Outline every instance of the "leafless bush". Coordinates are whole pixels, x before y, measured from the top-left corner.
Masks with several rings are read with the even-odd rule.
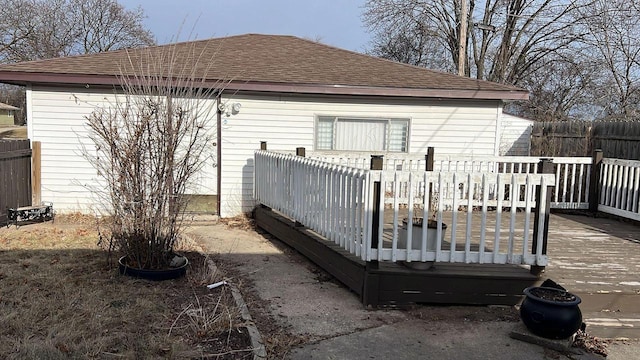
[[[110,105],[95,109],[87,118],[91,141],[95,144],[95,151],[85,149],[85,155],[105,182],[105,189],[101,194],[109,216],[110,247],[120,250],[132,266],[148,269],[167,268],[173,256],[173,250],[180,233],[187,201],[186,192],[192,184],[193,177],[201,168],[213,142],[210,122],[214,117],[215,97],[221,86],[220,82],[212,85],[206,82],[207,64],[213,64],[212,59],[202,59],[204,51],[186,43],[178,45],[134,50],[128,51],[128,62],[121,65],[120,88]]]

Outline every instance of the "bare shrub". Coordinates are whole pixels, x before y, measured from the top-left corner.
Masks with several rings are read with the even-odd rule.
[[[184,195],[193,183],[194,175],[201,169],[213,141],[209,123],[214,116],[216,96],[221,88],[221,83],[211,84],[207,82],[206,74],[214,59],[203,59],[205,51],[186,44],[175,45],[127,51],[128,62],[121,65],[120,84],[114,101],[96,110],[87,117],[90,136],[96,151],[85,149],[85,155],[105,182],[105,189],[100,194],[108,216],[109,249],[117,249],[127,256],[130,265],[147,269],[167,268],[170,263],[180,232],[188,197]]]

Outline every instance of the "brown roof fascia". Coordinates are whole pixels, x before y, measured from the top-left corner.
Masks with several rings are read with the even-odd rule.
[[[428,98],[475,99],[498,100],[529,100],[529,91],[469,90],[445,89],[401,88],[333,85],[299,84],[291,83],[278,83],[235,81],[207,80],[203,81],[195,80],[197,84],[204,87],[221,88],[228,90],[264,92],[313,94],[336,95],[351,95]],[[56,74],[48,73],[0,71],[0,81],[17,85],[36,84],[61,85],[80,85],[88,87],[92,86],[121,85],[122,81],[119,77],[111,75]]]
[[[265,92],[296,93],[318,94],[329,95],[353,95],[376,96],[402,97],[417,98],[440,98],[463,99],[509,100],[528,100],[530,94],[526,91],[471,90],[439,89],[420,89],[410,88],[364,87],[333,85],[282,84],[276,83],[269,83],[231,82],[224,88],[231,90]]]

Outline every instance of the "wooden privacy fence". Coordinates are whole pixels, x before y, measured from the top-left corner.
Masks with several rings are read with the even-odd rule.
[[[382,170],[381,157],[370,161],[374,170],[336,164],[312,158],[259,150],[255,154],[255,196],[258,202],[291,218],[365,261],[448,262],[547,265],[546,238],[548,223],[550,186],[555,182],[555,174],[402,170]],[[436,212],[435,235],[430,235],[428,226],[413,230],[413,218],[429,219],[431,207]],[[403,193],[402,188],[406,190],[406,226],[402,225],[400,204]],[[474,214],[479,214],[479,233],[473,232]],[[420,232],[419,245],[412,243],[414,230]],[[490,208],[494,208],[495,217],[488,219]],[[436,196],[430,194],[441,194],[448,188],[448,196]],[[414,192],[423,194],[418,202]],[[444,225],[445,214],[449,220],[449,225]],[[445,226],[449,228],[448,235],[444,235]]]
[[[433,159],[433,166],[432,170],[446,172],[481,172],[509,174],[513,173],[522,174],[536,174],[541,172],[540,163],[545,157],[493,156],[465,158],[458,156],[436,156],[431,147],[427,155],[409,154],[384,154],[382,169],[389,171],[397,170],[402,171],[425,171],[429,158]],[[551,207],[557,209],[589,209],[591,176],[591,170],[594,159],[590,157],[555,157],[551,159],[555,181],[551,190]],[[335,164],[365,169],[369,168],[370,155],[363,153],[328,153],[317,152],[307,155],[311,158]],[[396,191],[401,205],[408,205],[408,192],[406,186],[402,186],[398,189],[385,188],[386,193]],[[417,197],[412,201],[417,202],[425,195],[420,190],[412,193]],[[495,188],[489,191],[490,200],[495,195]],[[385,198],[387,205],[391,204],[391,198]],[[447,192],[442,192],[442,196],[446,196]]]
[[[531,153],[540,156],[554,157],[559,156],[586,156],[596,149],[602,150],[605,157],[635,160],[640,160],[640,121],[558,121],[554,122],[534,122],[531,138]]]
[[[8,221],[7,216],[7,208],[14,208],[31,205],[32,201],[31,184],[31,155],[32,153],[29,140],[0,140],[0,224],[4,224]]]

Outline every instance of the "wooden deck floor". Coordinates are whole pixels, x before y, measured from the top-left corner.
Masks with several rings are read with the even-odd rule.
[[[428,270],[420,270],[410,269],[399,263],[383,262],[365,262],[305,227],[297,226],[292,220],[268,209],[258,208],[255,213],[257,225],[296,249],[339,280],[360,296],[366,306],[402,306],[419,303],[466,304],[489,304],[514,305],[522,299],[522,289],[540,282],[540,277],[530,274],[528,267],[505,265],[451,263],[438,263]]]
[[[489,211],[485,223],[485,250],[490,251],[496,248],[496,222],[497,216],[495,211]],[[511,237],[509,231],[510,226],[508,214],[503,214],[502,216],[498,239],[498,248],[500,253],[506,253],[509,243]],[[523,248],[525,212],[517,212],[515,218],[515,231],[512,238],[514,249],[520,249],[521,254]],[[480,212],[474,212],[472,217],[471,228],[471,234],[472,238],[471,247],[472,252],[478,250],[480,243],[480,237],[482,220],[482,216]],[[460,251],[464,251],[464,239],[467,231],[466,214],[462,212],[458,213],[456,230],[457,238],[456,250]],[[393,229],[394,215],[392,211],[385,210],[384,233],[383,237],[385,242],[385,247],[391,247],[391,242]],[[443,250],[449,250],[450,246],[451,232],[453,231],[452,222],[452,213],[446,211],[443,215],[443,223],[447,224],[448,228],[446,231],[443,244]],[[528,240],[530,249],[533,236],[533,230],[534,214],[529,215],[530,226]],[[407,210],[399,210],[398,221],[400,227],[403,219],[407,217]]]

